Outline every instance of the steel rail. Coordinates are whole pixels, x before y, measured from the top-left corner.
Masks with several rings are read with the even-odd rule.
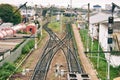
[[[72,54],[74,57],[75,58],[75,62],[77,62],[77,64],[80,67],[79,63],[76,57],[75,57],[75,55]],[[68,50],[70,50],[70,52],[72,53],[72,52],[70,48],[68,48],[68,46],[66,44],[63,44],[66,45]],[[49,32],[49,35],[51,35],[52,36],[53,35],[53,32]],[[81,71],[81,68],[79,68],[79,73]],[[48,31],[52,31],[47,28]],[[72,38],[71,34],[69,38]],[[62,39],[61,42],[63,42]],[[56,35],[55,33],[54,35]],[[69,69],[71,71],[71,69]],[[60,40],[59,38],[58,39]],[[70,65],[70,63],[69,64]],[[70,68],[70,66],[69,67]],[[52,35],[51,34],[52,34]],[[57,36],[56,36],[57,37]],[[69,62],[70,62],[70,61]]]
[[[65,55],[69,69],[70,73],[71,72],[77,72],[81,73],[82,72],[79,64],[78,61],[77,56],[73,54],[75,53],[73,52],[72,51],[70,45],[69,46],[65,44],[67,43],[71,43],[70,42],[72,38],[73,37],[69,34],[71,33],[67,33],[65,37],[62,39],[60,39],[54,32],[53,33],[51,29],[47,28],[47,26],[42,27],[48,32],[50,37],[49,41],[47,45],[49,44],[50,41],[55,41],[56,43],[57,44],[52,44],[51,48],[48,48],[46,45],[46,47],[43,52],[45,52],[41,57],[41,58],[37,64],[34,70],[34,73],[32,77],[32,80],[46,80],[47,73],[49,69],[50,64],[54,56],[58,50],[62,49]],[[67,50],[70,52],[65,52]],[[71,59],[68,59],[68,55],[69,57]],[[65,47],[66,49],[66,50],[64,49]],[[77,67],[75,66],[76,64],[77,66]],[[47,51],[45,50],[48,49]],[[72,69],[69,68],[74,68]]]

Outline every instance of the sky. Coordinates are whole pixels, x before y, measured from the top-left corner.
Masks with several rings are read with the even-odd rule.
[[[111,4],[113,2],[117,4],[120,4],[120,0],[5,0],[0,0],[0,4],[3,3],[7,3],[15,5],[24,4],[26,1],[27,3],[27,5],[32,5],[32,6],[36,4],[39,5],[43,5],[43,6],[55,4],[56,5],[63,6],[67,7],[70,3],[71,5],[71,1],[72,1],[72,7],[78,7],[78,8],[83,6],[87,6],[88,3],[90,3],[90,7],[92,7],[94,5],[98,4],[102,6],[103,9],[105,6],[105,4]]]

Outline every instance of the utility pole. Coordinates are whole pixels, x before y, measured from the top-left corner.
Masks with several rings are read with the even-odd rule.
[[[70,0],[70,9],[71,13],[70,20],[72,19],[72,0]]]
[[[42,35],[42,27],[44,26],[42,24],[43,20],[42,22],[43,18],[42,14],[43,10],[42,5],[41,7],[41,13],[40,22],[40,26],[41,30],[40,28],[41,32],[41,37]]]
[[[91,47],[91,51],[93,50],[93,27],[92,30],[91,37],[92,35],[91,39],[92,37]],[[91,57],[92,57],[92,53],[91,53]]]
[[[51,4],[50,11],[50,17],[51,21],[50,21],[52,24],[52,16],[53,12],[52,14],[52,8],[53,8]]]
[[[36,25],[36,26],[35,39],[35,49],[37,49],[37,40],[36,36],[37,38],[37,33],[38,23],[34,25]],[[37,12],[37,3],[35,6],[35,22],[37,22],[37,15],[38,17]]]
[[[40,26],[41,30],[40,28],[41,32],[41,37],[42,35],[42,26],[43,28],[42,21],[42,17],[41,15]]]
[[[27,11],[27,6],[25,4],[26,12],[26,19],[25,19],[27,23],[28,18]]]
[[[88,29],[87,34],[87,51],[89,51],[89,23],[90,11],[90,3],[88,3],[88,25],[87,29],[88,27],[87,31]]]
[[[63,15],[61,11],[60,16],[60,31],[62,35],[62,19]]]
[[[99,29],[99,22],[97,26],[98,26],[98,49],[97,62],[97,68],[99,68],[99,62],[100,58],[99,60],[100,57],[99,56],[100,52],[99,54],[100,49],[99,36],[100,27]]]
[[[89,24],[90,12],[90,3],[88,3],[88,30],[89,28]]]
[[[36,39],[37,35],[37,28],[36,29],[35,36],[34,40],[35,38],[35,43],[34,48],[37,49],[37,37]],[[38,28],[38,24],[36,24],[36,28],[37,26]]]

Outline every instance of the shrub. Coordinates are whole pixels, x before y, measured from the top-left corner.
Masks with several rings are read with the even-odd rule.
[[[33,48],[35,43],[34,40],[32,40],[28,42],[28,45],[31,50]]]
[[[30,49],[32,49],[33,48],[35,43],[34,40],[30,40],[22,49],[22,54],[26,54],[29,53]]]
[[[27,45],[25,45],[22,49],[22,54],[25,54],[29,52],[30,50],[29,46]]]
[[[0,72],[0,80],[5,80],[9,77],[10,73],[11,72],[7,72],[3,70]]]
[[[3,69],[10,71],[14,71],[15,70],[15,66],[13,64],[9,63],[5,63],[3,66]]]
[[[10,75],[10,73],[11,75],[13,71],[14,72],[16,68],[15,65],[12,64],[7,62],[8,63],[4,63],[2,67],[0,69],[0,80],[6,80]]]

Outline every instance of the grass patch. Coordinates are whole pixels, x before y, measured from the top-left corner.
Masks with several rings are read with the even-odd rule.
[[[98,54],[96,53],[91,53],[90,55],[90,53],[86,55],[90,56],[91,56],[91,55],[96,57],[90,57],[90,59],[92,63],[93,64],[95,69],[96,69],[98,73],[98,77],[102,80],[106,80],[107,78],[107,63],[105,59],[104,61],[105,57],[104,53],[101,53],[99,55],[100,55],[99,68],[97,68],[97,56]],[[120,67],[115,67],[115,68],[111,66],[110,67],[110,80],[113,80],[114,78],[119,76],[120,74],[119,69],[120,71]],[[80,32],[80,36],[81,34],[82,41],[84,45],[85,50],[86,48],[87,43],[86,42],[88,41],[86,41],[88,38],[87,34],[87,30],[85,29],[81,29]],[[89,49],[92,51],[96,52],[98,50],[98,41],[96,40],[93,41],[93,46],[91,46],[92,42],[91,38],[89,38],[89,42],[88,46],[89,44]],[[100,49],[100,52],[102,51],[101,47]],[[100,44],[99,46],[100,47]]]
[[[43,28],[42,33],[42,35],[39,41],[38,42],[38,47],[41,47],[42,43],[43,45],[42,40],[44,40],[46,36],[47,38],[47,33]]]
[[[54,23],[49,23],[48,26],[50,28],[56,33],[58,33],[60,30],[60,23],[58,22],[52,22]]]

